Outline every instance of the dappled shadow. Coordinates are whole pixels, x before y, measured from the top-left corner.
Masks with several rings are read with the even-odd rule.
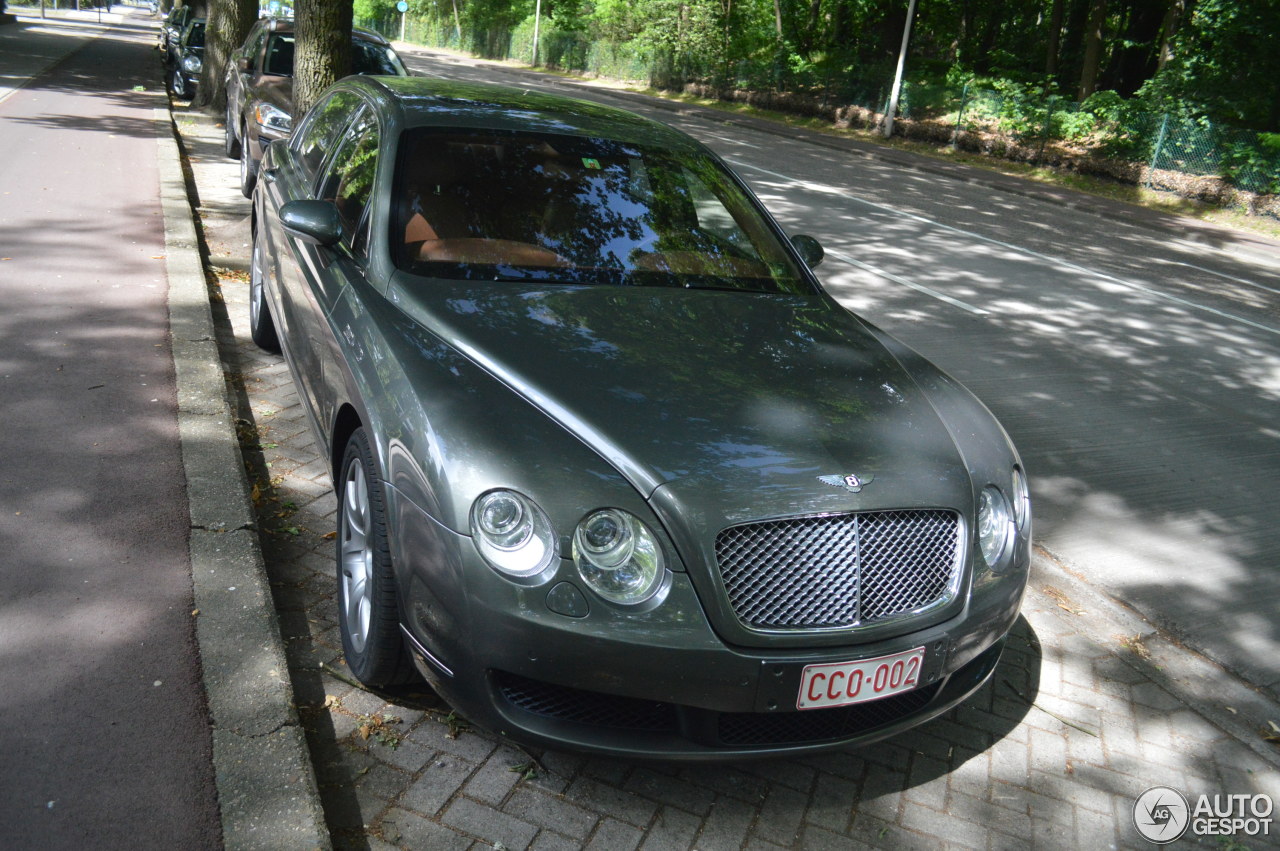
[[[831,293],[955,374],[991,407],[1009,431],[1029,467],[1036,506],[1037,540],[1098,584],[1259,685],[1280,681],[1280,635],[1272,613],[1280,592],[1280,532],[1274,523],[1274,480],[1280,473],[1280,320],[1280,272],[1247,256],[1215,256],[1150,232],[1043,206],[1028,209],[1026,199],[997,195],[872,163],[844,176],[830,155],[818,152],[812,164],[791,163],[792,172],[813,169],[818,187],[742,169],[789,230],[818,233],[826,245],[871,267],[987,312],[970,312],[922,294],[888,278],[829,258],[820,271]],[[875,199],[869,204],[832,185],[839,178]]]
[[[147,118],[138,118],[127,116],[105,116],[88,123],[80,115],[46,115],[37,117],[13,119],[18,123],[52,129],[85,130],[123,136],[132,136],[140,138],[154,138],[156,134],[156,126],[154,120]]]

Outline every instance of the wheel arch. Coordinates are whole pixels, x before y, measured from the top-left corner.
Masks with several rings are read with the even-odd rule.
[[[341,467],[347,443],[354,432],[364,425],[358,413],[352,405],[348,403],[342,406],[335,417],[330,448],[330,466],[332,479],[336,485],[341,474]],[[374,445],[375,455],[378,449]]]

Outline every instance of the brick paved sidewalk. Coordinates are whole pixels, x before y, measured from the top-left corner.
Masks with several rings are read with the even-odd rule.
[[[338,633],[331,534],[336,506],[324,462],[317,452],[283,360],[257,350],[248,338],[246,276],[223,273],[219,288],[226,311],[219,338],[231,387],[240,400],[240,431],[260,519],[263,552],[288,650],[291,675],[336,848],[674,849],[863,848],[1150,848],[1132,825],[1134,798],[1153,784],[1173,786],[1188,795],[1265,793],[1280,801],[1280,753],[1264,742],[1261,731],[1280,711],[1230,677],[1110,609],[1041,558],[1020,620],[991,683],[967,703],[927,725],[872,747],[807,758],[716,766],[650,764],[553,752],[528,753],[466,724],[430,694],[376,695],[357,687],[343,664]],[[248,255],[248,210],[215,186],[235,187],[235,164],[219,155],[220,129],[179,119],[193,167],[214,262],[243,269]],[[1202,839],[1209,846],[1262,848],[1277,844],[1272,837],[1242,838],[1243,846]]]

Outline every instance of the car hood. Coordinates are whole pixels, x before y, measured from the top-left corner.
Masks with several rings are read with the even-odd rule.
[[[265,102],[277,107],[291,115],[293,111],[292,100],[293,77],[262,75],[257,80],[250,93],[250,100],[258,102]]]
[[[963,458],[937,411],[902,366],[858,319],[825,298],[636,287],[542,288],[487,282],[425,281],[399,277],[390,295],[412,318],[469,357],[602,455],[665,515],[674,515],[711,529],[759,518],[882,507],[953,507],[966,512],[973,497]],[[866,484],[855,493],[840,478],[853,474]]]

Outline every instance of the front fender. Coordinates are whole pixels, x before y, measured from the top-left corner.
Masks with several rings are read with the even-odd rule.
[[[346,288],[329,319],[338,346],[346,400],[359,414],[373,438],[383,480],[443,527],[461,534],[470,534],[469,512],[474,500],[486,491],[502,487],[524,492],[541,506],[561,536],[562,552],[567,552],[573,527],[589,512],[605,506],[623,508],[657,525],[657,520],[638,492],[596,452],[452,347],[417,324],[366,283],[360,282]]]

